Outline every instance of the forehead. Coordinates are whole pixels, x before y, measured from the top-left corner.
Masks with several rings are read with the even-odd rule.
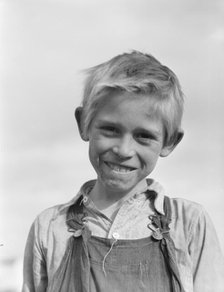
[[[130,112],[137,114],[137,113],[151,117],[151,116],[156,114],[156,105],[155,107],[156,101],[155,103],[156,99],[153,95],[143,94],[139,94],[126,92],[122,92],[116,93],[117,92],[110,94],[102,99],[96,114],[99,115],[106,114],[104,115],[113,113],[113,115],[114,115],[120,112],[125,111],[127,116]]]

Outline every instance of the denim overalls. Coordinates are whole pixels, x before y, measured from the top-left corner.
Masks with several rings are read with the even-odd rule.
[[[119,240],[115,238],[110,239],[93,236],[85,227],[85,219],[86,215],[83,211],[82,197],[80,197],[76,203],[69,208],[67,216],[67,223],[69,230],[74,234],[69,238],[67,249],[60,266],[54,277],[53,284],[47,291],[52,292],[134,292],[142,291],[155,292],[184,292],[181,283],[175,257],[174,248],[174,244],[169,234],[169,224],[171,220],[171,211],[169,198],[165,196],[164,203],[165,216],[158,213],[150,217],[149,223],[148,227],[153,231],[152,236],[145,238],[133,240]]]

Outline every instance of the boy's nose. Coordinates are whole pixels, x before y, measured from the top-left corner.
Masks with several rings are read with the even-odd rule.
[[[134,146],[131,140],[126,138],[124,139],[119,140],[119,141],[113,148],[113,153],[120,157],[121,158],[129,158],[135,155],[135,151]]]

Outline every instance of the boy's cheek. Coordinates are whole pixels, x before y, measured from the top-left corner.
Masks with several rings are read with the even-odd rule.
[[[94,148],[96,150],[94,151],[100,152],[106,150],[111,150],[115,145],[114,141],[111,140],[113,139],[107,139],[101,136],[98,136],[94,137],[94,138],[90,140],[90,147]]]

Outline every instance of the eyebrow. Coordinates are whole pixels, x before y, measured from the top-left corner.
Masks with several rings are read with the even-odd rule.
[[[97,123],[100,124],[106,124],[104,123],[112,125],[118,125],[119,126],[120,125],[121,127],[121,124],[116,122],[105,120],[107,119],[103,120],[105,119],[101,120],[98,120]]]
[[[143,128],[138,127],[138,128],[135,129],[135,131],[139,132],[137,131],[141,132],[151,135],[155,136],[159,136],[161,133],[161,132],[154,129],[150,129],[150,130]]]
[[[159,138],[159,136],[161,133],[161,132],[154,129],[151,129],[149,130],[145,128],[139,127],[138,127],[133,130],[136,132],[142,132],[149,135],[153,136],[155,138]],[[105,119],[106,120],[98,120],[98,126],[100,126],[104,124],[111,126],[118,127],[122,129],[124,129],[124,128],[120,123],[116,122],[109,121]]]
[[[105,125],[106,125],[114,127],[118,127],[123,129],[124,128],[120,123],[116,122],[114,122],[106,120],[98,120],[97,122],[97,126],[99,127]]]

